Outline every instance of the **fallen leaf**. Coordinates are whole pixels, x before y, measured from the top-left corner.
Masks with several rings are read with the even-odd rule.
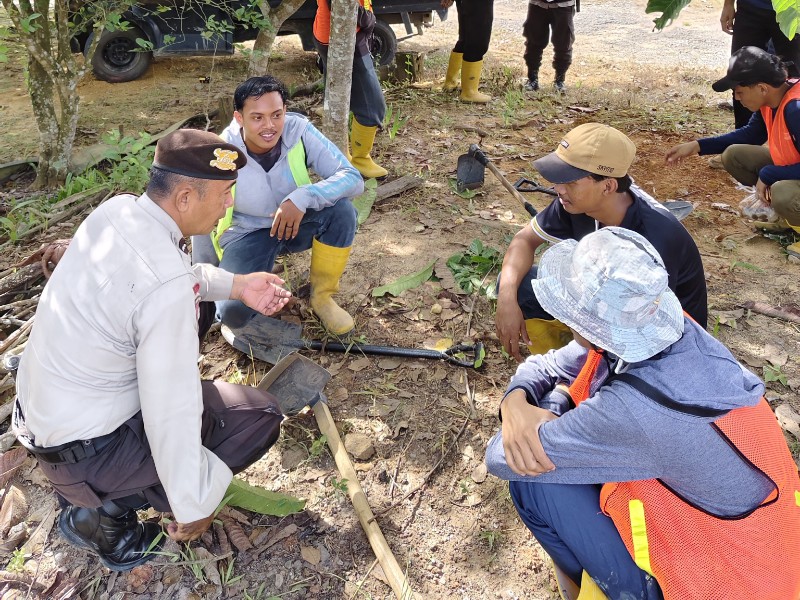
[[[226,533],[231,543],[241,552],[249,550],[253,547],[249,539],[242,528],[241,525],[232,519],[223,516],[221,518]]]
[[[328,400],[335,402],[342,402],[348,399],[349,395],[347,388],[342,386],[335,389],[328,395]]]
[[[24,520],[28,510],[28,502],[24,491],[19,487],[12,485],[6,493],[0,512],[0,537],[5,536],[11,528]]]
[[[321,554],[320,550],[312,546],[301,546],[300,550],[302,558],[307,562],[315,566],[319,564],[321,559]]]
[[[403,420],[398,422],[393,431],[392,438],[394,439],[398,437],[402,432],[408,429],[409,425],[408,421]]]
[[[136,567],[127,573],[125,575],[128,585],[132,588],[137,588],[141,586],[146,585],[153,579],[153,570],[152,566],[144,564]]]
[[[430,379],[435,381],[439,381],[444,380],[447,376],[447,371],[441,367],[437,367],[437,369],[430,375]]]
[[[402,360],[399,358],[386,358],[386,359],[379,360],[377,364],[380,369],[387,370],[393,370],[397,368],[402,364]]]
[[[361,371],[366,368],[368,368],[371,364],[370,358],[364,357],[351,362],[348,366],[348,369],[352,371],[357,372]]]
[[[388,398],[386,399],[376,400],[370,408],[368,412],[369,416],[378,417],[386,417],[396,410],[400,403],[400,401],[394,398]]]
[[[2,488],[24,462],[28,455],[27,450],[21,447],[17,447],[9,450],[0,455],[0,488]]]
[[[46,544],[47,539],[55,522],[56,514],[55,506],[51,506],[33,533],[23,547],[24,554],[37,554],[43,550]]]
[[[786,364],[788,360],[788,354],[786,351],[774,344],[766,344],[764,351],[763,358],[772,364],[772,365],[780,367]]]
[[[481,463],[473,469],[471,476],[472,480],[477,483],[481,483],[486,480],[488,471],[485,463]]]
[[[212,553],[202,546],[198,546],[194,550],[197,559],[201,561],[203,571],[209,581],[218,586],[222,585],[220,574],[216,566],[217,558]]]
[[[277,533],[265,544],[265,548],[268,548],[281,541],[295,534],[298,530],[298,526],[295,524],[289,524]]]

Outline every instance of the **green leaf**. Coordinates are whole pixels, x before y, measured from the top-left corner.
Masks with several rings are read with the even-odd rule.
[[[227,505],[246,509],[261,514],[275,516],[285,516],[299,512],[305,507],[306,502],[297,498],[277,492],[270,491],[260,487],[250,485],[242,480],[234,478],[226,492]]]
[[[788,39],[792,40],[797,32],[798,26],[800,23],[800,0],[772,0],[773,7],[776,13],[776,17],[781,31]]]
[[[358,225],[363,224],[368,218],[374,203],[376,196],[377,183],[375,179],[372,178],[365,181],[365,189],[363,193],[352,200],[352,202],[357,211],[357,221]]]
[[[654,20],[655,28],[658,32],[662,30],[676,19],[680,13],[692,0],[648,0],[645,12],[649,13],[659,12],[663,14]]]
[[[372,290],[372,297],[381,297],[388,293],[394,296],[398,296],[405,291],[417,287],[426,281],[430,279],[433,273],[433,269],[436,261],[434,260],[419,272],[409,275],[405,275],[390,283]]]

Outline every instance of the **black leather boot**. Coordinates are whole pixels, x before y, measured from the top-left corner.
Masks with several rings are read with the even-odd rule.
[[[115,571],[126,571],[149,560],[155,556],[152,552],[158,551],[162,543],[154,544],[155,540],[161,535],[161,527],[154,523],[140,522],[134,510],[120,506],[108,500],[100,509],[91,509],[73,506],[68,506],[62,510],[58,523],[60,532],[71,544],[95,552],[104,566]]]
[[[565,83],[565,79],[566,71],[556,71],[554,82],[554,87],[555,91],[561,94],[565,94],[567,90]]]

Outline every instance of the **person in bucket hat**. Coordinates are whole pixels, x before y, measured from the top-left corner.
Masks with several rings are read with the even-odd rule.
[[[789,78],[787,67],[780,58],[754,46],[746,46],[734,53],[730,60],[726,75],[711,85],[714,91],[720,92],[732,89],[736,98],[753,113],[746,125],[728,133],[678,144],[666,152],[666,162],[670,165],[678,165],[685,159],[694,155],[720,155],[723,168],[741,184],[755,187],[756,206],[750,205],[748,209],[763,208],[767,223],[756,223],[757,228],[774,231],[791,230],[800,233],[800,86],[797,78]],[[800,257],[800,241],[787,247],[788,254]]]
[[[36,322],[19,364],[13,426],[17,438],[38,460],[39,467],[52,484],[62,508],[57,528],[70,544],[94,553],[105,568],[126,572],[156,555],[163,533],[157,522],[140,521],[135,511],[148,507],[175,515],[165,532],[178,542],[196,539],[209,527],[234,475],[260,458],[277,441],[283,416],[276,398],[260,389],[224,382],[201,381],[198,361],[199,343],[214,321],[214,301],[234,297],[266,316],[280,310],[292,296],[277,276],[264,272],[237,275],[209,265],[191,265],[184,239],[190,235],[209,234],[233,201],[231,190],[247,158],[239,149],[207,131],[180,129],[158,140],[146,194],[121,194],[101,204],[80,225],[44,289],[36,313]]]
[[[585,123],[568,132],[553,152],[534,161],[533,166],[552,184],[559,196],[517,233],[506,251],[499,280],[495,321],[498,337],[507,353],[522,361],[519,345],[520,338],[534,354],[560,347],[572,339],[568,328],[545,310],[533,294],[531,283],[536,278],[535,255],[541,244],[554,244],[567,239],[580,240],[589,233],[606,226],[619,226],[638,232],[650,241],[662,256],[667,270],[669,287],[676,293],[684,309],[705,328],[707,318],[707,292],[702,260],[696,244],[686,229],[666,208],[633,183],[629,171],[635,157],[636,147],[623,132],[602,123]]]
[[[553,560],[563,599],[624,598],[682,600],[747,599],[776,600],[800,596],[800,478],[781,431],[764,397],[764,383],[738,363],[724,346],[682,311],[657,250],[641,235],[619,227],[606,227],[579,240],[566,240],[545,251],[532,289],[542,306],[572,330],[574,341],[561,349],[530,357],[518,368],[500,405],[502,429],[489,443],[485,459],[490,473],[509,482],[511,497],[522,520]]]

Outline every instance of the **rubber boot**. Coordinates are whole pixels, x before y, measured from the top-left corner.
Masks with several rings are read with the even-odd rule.
[[[568,91],[565,82],[566,70],[556,70],[554,82],[554,89],[557,93],[564,94]]]
[[[543,354],[552,349],[558,349],[570,342],[573,338],[571,331],[567,326],[557,320],[527,319],[525,322],[526,330],[531,343],[528,347],[531,354]]]
[[[310,269],[310,284],[311,288],[310,303],[312,309],[328,331],[336,335],[342,335],[352,330],[354,326],[353,318],[343,309],[336,304],[332,297],[339,289],[339,281],[343,273],[352,247],[340,248],[326,245],[314,239],[312,245],[312,251]]]
[[[583,570],[580,591],[577,597],[577,600],[608,600],[607,597],[587,572]]]
[[[787,253],[791,256],[798,258],[800,258],[800,242],[796,242],[789,245],[786,249]],[[800,234],[800,226],[788,225],[792,230]]]
[[[461,92],[460,99],[466,102],[487,103],[491,100],[491,96],[482,93],[478,91],[483,63],[481,59],[480,61],[472,62],[463,61],[461,72]]]
[[[463,53],[451,51],[445,79],[442,89],[445,91],[451,91],[456,89],[459,87],[461,70],[463,59]]]
[[[160,547],[160,543],[154,543],[162,535],[160,526],[154,523],[140,522],[134,510],[118,506],[108,500],[101,508],[96,509],[68,506],[62,510],[58,523],[59,529],[68,542],[75,546],[92,551],[98,555],[103,565],[114,571],[127,571],[153,558]]]
[[[374,178],[380,178],[388,175],[388,171],[374,162],[370,156],[378,126],[367,127],[362,125],[353,118],[350,138],[352,155],[350,162],[362,175],[365,179]]]
[[[558,590],[561,600],[578,600],[579,597],[580,589],[577,584],[570,579],[555,563],[551,561],[558,587]]]

